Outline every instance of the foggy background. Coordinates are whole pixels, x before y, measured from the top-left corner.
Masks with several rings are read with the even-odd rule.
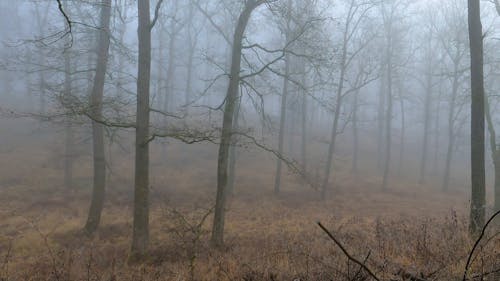
[[[336,144],[330,184],[334,184],[337,171],[355,172],[360,176],[382,176],[386,146],[387,90],[384,47],[391,38],[392,85],[390,182],[404,180],[410,189],[424,183],[436,189],[444,189],[447,157],[451,154],[448,190],[462,190],[468,185],[469,141],[469,85],[466,5],[460,1],[385,1],[381,3],[341,1],[292,1],[292,10],[287,15],[285,3],[272,4],[271,9],[260,7],[251,18],[243,45],[257,44],[271,50],[290,49],[293,53],[285,56],[290,62],[285,124],[284,155],[304,168],[310,183],[319,185],[324,174],[335,111],[339,109]],[[74,24],[71,36],[63,34],[65,22],[54,1],[21,1],[15,5],[3,1],[1,9],[2,47],[1,53],[2,113],[7,116],[11,111],[25,118],[2,118],[2,150],[20,150],[24,142],[36,152],[50,147],[62,159],[71,145],[75,151],[72,161],[76,170],[89,164],[89,119],[70,112],[88,103],[95,53],[95,32],[98,27],[98,3],[65,0],[67,12]],[[230,40],[241,4],[236,1],[167,1],[162,8],[157,25],[152,32],[151,107],[180,116],[168,120],[160,114],[151,113],[152,128],[169,127],[165,122],[203,129],[219,128],[230,62]],[[110,57],[106,77],[104,111],[107,119],[134,121],[137,39],[137,14],[135,5],[129,1],[114,1],[112,9]],[[241,85],[241,110],[239,121],[242,130],[249,132],[271,149],[276,149],[280,120],[280,106],[285,74],[283,57],[258,74],[247,78]],[[498,22],[493,5],[483,5],[485,36],[485,79],[493,120],[497,120],[498,64]],[[255,72],[280,55],[254,47],[245,50],[241,75]],[[117,149],[130,144],[127,130],[108,128],[106,141],[111,154],[130,155],[130,151]],[[345,48],[351,60],[345,68],[341,105],[336,107],[346,22],[351,37]],[[154,140],[153,151],[165,153],[164,161],[168,162],[169,139]],[[286,28],[300,34],[287,45]],[[193,148],[175,145],[176,154],[187,153]],[[71,130],[73,144],[65,143],[64,130]],[[187,156],[185,162],[176,164],[188,166],[197,161]],[[245,159],[238,157],[238,167],[245,171]],[[69,93],[65,93],[64,79],[70,79]],[[65,74],[64,59],[69,60],[69,73]],[[265,173],[273,174],[272,159]],[[249,149],[256,153],[260,149],[238,147],[236,151]],[[453,80],[456,75],[457,90],[453,94]],[[455,136],[450,146],[450,133]],[[356,172],[353,168],[353,161],[357,162]],[[261,182],[270,187],[273,182]]]

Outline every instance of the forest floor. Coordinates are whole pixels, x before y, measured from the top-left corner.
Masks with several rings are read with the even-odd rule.
[[[441,193],[429,186],[411,185],[404,181],[393,180],[389,189],[380,191],[380,177],[356,177],[346,171],[335,174],[335,183],[326,200],[320,200],[317,192],[286,172],[281,196],[272,196],[273,163],[271,156],[260,156],[251,151],[240,154],[241,165],[237,172],[236,190],[228,205],[224,249],[212,249],[208,244],[212,219],[209,211],[213,204],[215,191],[215,167],[211,161],[214,151],[203,146],[194,147],[187,153],[181,153],[181,146],[171,145],[165,152],[153,147],[151,201],[151,256],[143,265],[127,265],[132,229],[132,167],[129,156],[114,157],[101,226],[96,235],[90,239],[81,234],[89,204],[90,189],[89,162],[86,158],[75,164],[74,187],[71,191],[61,187],[61,166],[49,156],[54,153],[50,148],[32,150],[12,147],[1,151],[0,204],[0,280],[289,280],[369,280],[359,266],[350,261],[317,225],[318,220],[326,226],[354,257],[364,261],[382,280],[403,280],[393,276],[404,271],[431,280],[461,280],[466,259],[473,242],[467,234],[467,193],[459,191]],[[496,235],[477,251],[471,272],[480,274],[500,267],[500,238]],[[170,165],[157,160],[164,153],[170,155]]]

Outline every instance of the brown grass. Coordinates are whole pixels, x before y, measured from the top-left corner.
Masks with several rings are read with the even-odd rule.
[[[467,197],[463,192],[445,193],[436,192],[431,186],[417,186],[400,179],[394,179],[390,189],[382,193],[379,189],[379,178],[375,176],[355,177],[341,166],[335,174],[335,184],[325,201],[319,200],[318,194],[291,174],[285,177],[283,194],[279,197],[272,196],[273,158],[253,150],[242,152],[238,164],[236,194],[229,202],[226,223],[226,248],[217,250],[208,246],[211,217],[199,228],[195,227],[213,204],[215,188],[215,150],[213,146],[195,145],[188,147],[173,143],[168,146],[166,152],[169,157],[165,164],[158,146],[153,147],[151,229],[151,256],[144,264],[130,266],[126,264],[131,237],[132,191],[131,154],[114,154],[102,224],[97,234],[90,239],[80,235],[89,203],[90,165],[84,154],[78,161],[74,177],[81,187],[70,191],[61,187],[61,169],[50,160],[53,153],[50,149],[33,151],[19,150],[4,152],[1,159],[2,171],[0,197],[0,280],[342,280],[369,280],[356,264],[349,261],[317,226],[315,221],[322,221],[355,257],[362,260],[369,254],[367,265],[386,281],[401,269],[416,274],[422,274],[432,280],[459,280],[472,242],[467,234],[466,216]],[[497,236],[479,250],[471,272],[489,271],[500,266],[500,241]]]

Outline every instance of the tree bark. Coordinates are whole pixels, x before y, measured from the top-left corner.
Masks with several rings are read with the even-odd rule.
[[[486,121],[490,138],[490,145],[491,155],[494,167],[494,211],[500,210],[500,151],[496,139],[496,132],[493,121],[491,116],[491,112],[489,104],[489,100],[487,96],[485,96],[485,113]]]
[[[234,191],[235,177],[236,173],[236,168],[237,152],[238,154],[236,143],[236,138],[233,137],[232,144],[230,148],[229,155],[228,179],[228,193],[229,195],[233,195]],[[241,107],[241,97],[237,99],[235,111],[234,114],[233,131],[234,131],[238,130],[239,124],[239,119]]]
[[[483,51],[483,40],[482,27],[480,15],[480,0],[468,0],[468,15],[469,37],[471,64],[471,188],[470,231],[472,235],[478,235],[482,228],[485,222],[485,156],[484,143],[485,136],[484,125],[485,121],[484,102]]]
[[[138,0],[138,66],[137,89],[137,107],[135,159],[134,206],[132,245],[131,250],[130,261],[136,261],[142,259],[147,253],[149,242],[149,128],[150,110],[149,106],[150,86],[151,56],[151,37],[150,14],[150,5],[149,0]]]
[[[93,187],[91,203],[86,224],[84,229],[87,234],[91,234],[96,231],[99,225],[104,201],[106,177],[106,169],[104,145],[104,130],[103,125],[95,121],[102,119],[102,105],[105,77],[108,59],[108,55],[110,42],[110,31],[111,5],[111,0],[103,0],[101,4],[100,27],[98,41],[96,71],[91,96],[91,113],[94,119],[92,123],[93,151]]]
[[[231,66],[229,83],[225,101],[222,129],[218,155],[217,180],[217,189],[215,209],[211,239],[211,244],[216,247],[223,247],[223,241],[225,213],[225,205],[227,196],[228,164],[229,149],[231,145],[233,122],[234,113],[238,96],[238,91],[240,79],[242,47],[242,42],[246,27],[250,18],[252,11],[264,2],[261,0],[248,0],[245,4],[244,8],[239,17],[237,25],[234,32],[233,40]]]

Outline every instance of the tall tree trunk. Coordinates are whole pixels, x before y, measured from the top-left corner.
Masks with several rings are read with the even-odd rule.
[[[150,11],[150,4],[149,0],[138,0],[138,66],[137,89],[137,107],[135,159],[134,206],[132,245],[131,250],[130,261],[140,260],[146,255],[149,242],[149,136],[149,129],[150,109],[149,105],[150,87],[151,55],[151,34]]]
[[[490,147],[494,168],[494,211],[500,210],[500,151],[496,139],[496,132],[492,118],[491,113],[488,96],[485,96],[485,115],[489,133],[490,139],[489,144],[490,142]]]
[[[358,162],[359,142],[358,121],[358,116],[359,90],[356,90],[353,95],[353,101],[352,118],[352,122],[353,144],[353,153],[352,166],[351,170],[353,174],[357,175],[358,171]]]
[[[456,101],[458,93],[458,78],[459,80],[458,73],[459,63],[458,58],[454,60],[454,75],[452,85],[452,90],[450,102],[449,106],[448,119],[448,142],[446,158],[445,169],[443,178],[442,191],[448,191],[449,187],[449,183],[451,168],[452,159],[454,147],[455,136],[454,127],[455,111]]]
[[[494,211],[496,211],[500,210],[500,151],[497,144],[496,143],[496,138],[495,140],[495,153],[494,157],[495,177],[494,198]],[[495,0],[495,5],[497,12],[497,13],[500,17],[500,2],[499,0]],[[492,126],[493,130],[494,132],[494,126],[493,128]],[[500,273],[497,274],[500,275]]]
[[[392,106],[392,47],[391,36],[389,32],[389,36],[387,50],[387,78],[387,104],[385,124],[385,150],[384,169],[382,187],[383,190],[387,189],[391,158],[391,140]],[[389,29],[392,30],[392,28]]]
[[[95,232],[99,225],[104,202],[106,175],[106,169],[104,145],[104,130],[103,125],[95,120],[102,120],[102,105],[105,77],[108,59],[108,55],[110,42],[110,31],[111,5],[111,0],[103,0],[101,4],[100,27],[98,40],[96,70],[91,95],[91,113],[94,119],[92,123],[93,151],[93,170],[94,168],[92,198],[87,220],[84,230],[88,234]]]
[[[301,110],[301,134],[302,132],[301,139],[301,159],[303,173],[307,175],[307,135],[308,137],[307,130],[307,114],[308,116],[307,107],[308,107],[306,87],[306,79],[305,60],[301,64],[302,79],[301,83],[304,88],[300,92],[302,93]]]
[[[384,122],[386,114],[386,109],[385,111],[386,103],[387,86],[386,83],[386,72],[385,68],[387,67],[384,62],[381,67],[380,86],[379,94],[378,99],[377,124],[377,167],[379,170],[382,166],[384,157],[384,134],[385,126]]]
[[[342,49],[342,54],[340,68],[340,74],[338,82],[338,86],[336,92],[336,100],[334,116],[332,126],[331,136],[328,151],[327,158],[327,162],[325,168],[324,178],[322,184],[321,193],[321,197],[325,200],[328,185],[331,174],[331,171],[333,163],[333,158],[335,151],[336,147],[336,143],[338,132],[338,127],[340,116],[340,112],[342,107],[342,103],[344,83],[347,65],[346,66],[347,54],[347,37],[348,27],[346,24],[346,29],[344,33],[344,37]]]
[[[429,73],[426,73],[426,92],[424,104],[424,124],[422,140],[422,145],[420,166],[420,170],[418,184],[424,184],[425,182],[426,167],[427,161],[428,150],[429,130],[431,117],[430,114],[431,110],[432,92],[432,73],[430,73],[432,68],[429,61],[429,66],[427,70]]]
[[[288,55],[285,55],[285,76],[283,79],[283,87],[281,100],[280,113],[280,120],[278,142],[278,152],[280,155],[283,154],[285,129],[286,119],[288,88],[289,82],[288,83],[289,71],[289,64],[290,64]],[[282,160],[277,157],[275,181],[274,186],[274,192],[276,195],[280,193],[281,184],[281,180]]]
[[[440,97],[438,95],[437,99],[435,116],[434,121],[434,142],[433,147],[434,145],[434,151],[432,168],[434,175],[438,175],[439,173],[439,155],[441,151],[441,148],[439,147],[440,131],[440,117],[441,119],[440,113],[441,115]]]
[[[217,180],[217,189],[215,209],[211,239],[211,244],[216,247],[222,247],[223,242],[225,211],[225,207],[227,195],[228,165],[229,148],[231,145],[233,122],[234,113],[238,97],[238,91],[240,79],[242,47],[242,41],[247,24],[254,9],[264,2],[261,0],[247,0],[244,8],[238,19],[233,38],[231,66],[229,83],[225,101],[221,137],[218,155]]]
[[[194,6],[191,2],[189,7],[188,24],[187,28],[188,30],[188,45],[189,49],[188,51],[187,74],[186,84],[185,97],[185,105],[189,104],[191,100],[193,68],[193,64],[195,49],[195,41],[193,38],[192,25],[194,18],[193,19],[194,11]],[[190,109],[186,106],[186,110]]]
[[[65,121],[65,136],[64,159],[64,177],[63,175],[64,186],[69,189],[73,189],[73,173],[74,149],[74,134],[71,122],[68,117]],[[68,49],[64,55],[64,69],[65,73],[64,84],[64,97],[65,103],[69,103],[71,99],[72,92],[71,71],[71,64],[70,53]]]
[[[233,137],[232,144],[230,148],[229,155],[228,179],[228,194],[232,195],[234,191],[234,188],[236,171],[237,147],[237,142],[236,138]],[[241,97],[237,99],[234,115],[233,131],[237,131],[239,126],[239,117],[241,113],[240,111],[241,109]]]
[[[485,120],[484,103],[483,56],[483,40],[482,27],[480,15],[480,0],[468,0],[468,18],[471,66],[471,188],[470,230],[473,235],[478,235],[482,228],[485,222],[485,158],[484,141],[485,137],[484,124]]]
[[[163,110],[167,112],[173,109],[174,98],[174,87],[175,83],[174,81],[175,77],[176,65],[176,47],[177,35],[178,31],[176,29],[177,27],[175,19],[172,19],[169,29],[170,38],[169,36],[168,55],[168,63],[166,76],[166,86],[165,84],[166,89],[164,99]],[[174,1],[174,6],[173,10],[177,12],[177,5],[178,1]],[[166,116],[164,119],[166,123]]]
[[[500,152],[498,149],[495,151],[494,160],[495,177],[494,186],[494,212],[499,211],[500,209]]]
[[[404,160],[405,142],[405,117],[405,112],[404,99],[402,95],[402,91],[401,87],[399,87],[399,91],[400,93],[399,97],[401,114],[401,129],[400,140],[399,163],[398,167],[399,173],[400,174],[401,174],[403,169],[402,170]]]
[[[163,37],[164,31],[163,26],[163,22],[159,22],[159,28],[157,29],[158,43],[158,48],[157,69],[157,85],[156,98],[158,102],[162,100],[162,90],[164,78],[163,75],[164,75],[163,70],[163,53],[164,45],[163,47],[164,42]]]
[[[285,62],[285,67],[284,72],[282,94],[281,98],[280,115],[279,131],[278,140],[278,152],[281,156],[283,154],[284,146],[284,141],[286,121],[287,105],[287,101],[289,88],[290,64],[290,56],[286,53],[284,58]],[[276,167],[276,172],[274,186],[274,192],[277,196],[280,192],[281,186],[281,182],[282,160],[279,158],[277,158]],[[290,18],[288,16],[286,26],[286,33],[285,35],[287,43],[289,41],[290,33]],[[287,5],[287,9],[290,14],[291,12],[291,0],[288,0]],[[288,136],[291,138],[293,136]]]

